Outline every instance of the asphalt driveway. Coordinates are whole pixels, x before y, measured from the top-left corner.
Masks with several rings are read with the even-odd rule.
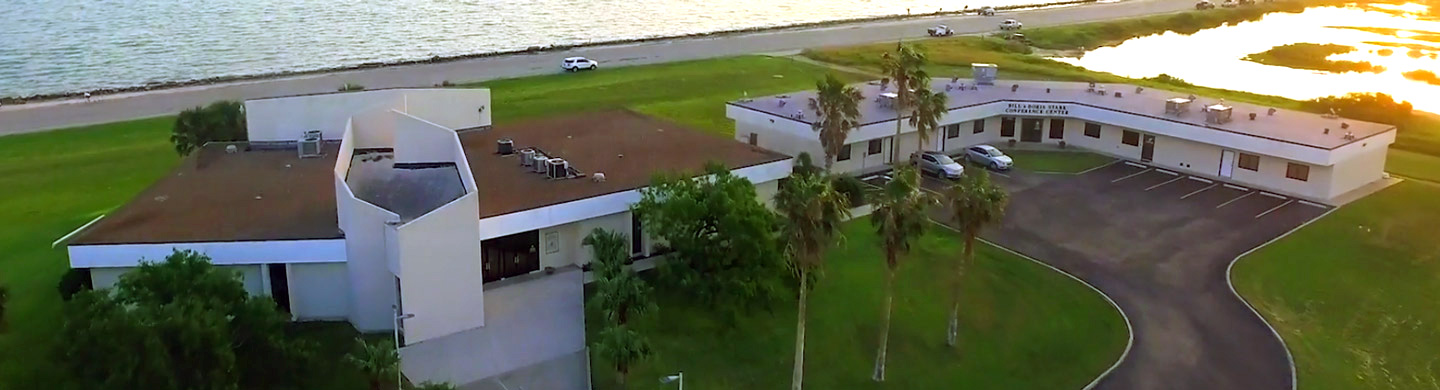
[[[1011,203],[1003,223],[982,234],[991,241],[1046,262],[1086,280],[1113,298],[1131,319],[1135,343],[1126,360],[1096,388],[1103,389],[1291,389],[1292,376],[1284,347],[1259,318],[1232,294],[1227,281],[1227,267],[1236,256],[1325,213],[1325,208],[1261,192],[1118,162],[1081,175],[1052,178],[1039,184],[996,177],[998,183],[1011,188]],[[926,186],[934,189],[938,182],[927,180]]]

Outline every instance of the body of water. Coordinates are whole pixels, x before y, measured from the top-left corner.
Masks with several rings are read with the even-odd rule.
[[[965,6],[1027,4],[1034,0],[840,0],[291,0],[5,0],[0,15],[0,96],[22,96],[123,87],[215,77],[330,68],[380,61],[384,62],[522,49],[526,47],[688,34],[854,18],[961,9]]]
[[[1198,85],[1273,95],[1302,100],[1351,92],[1382,92],[1410,102],[1419,110],[1440,113],[1440,86],[1406,78],[1403,73],[1419,70],[1440,73],[1440,22],[1431,16],[1429,7],[1421,4],[1377,5],[1311,8],[1301,13],[1279,13],[1267,15],[1261,20],[1204,30],[1191,35],[1167,33],[1131,39],[1117,46],[1095,49],[1078,58],[1056,58],[1089,69],[1138,78],[1167,74]],[[1331,60],[1367,61],[1386,69],[1378,73],[1334,73],[1267,65],[1241,60],[1248,55],[1293,43],[1339,44],[1355,47],[1355,51],[1330,56]]]

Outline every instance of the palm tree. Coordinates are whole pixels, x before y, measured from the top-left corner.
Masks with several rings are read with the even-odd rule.
[[[915,113],[909,120],[909,124],[917,129],[917,151],[924,151],[924,146],[936,133],[939,128],[939,121],[947,111],[947,105],[948,95],[942,92],[931,92],[927,87],[916,90]]]
[[[609,230],[596,228],[582,240],[582,244],[590,246],[594,256],[594,292],[589,299],[588,305],[603,314],[604,322],[597,338],[592,340],[595,351],[613,363],[617,382],[623,386],[632,366],[650,355],[652,351],[647,338],[629,325],[629,319],[656,309],[651,297],[652,289],[638,276],[633,268],[627,264],[626,248],[628,240],[625,235]]]
[[[923,234],[928,222],[927,215],[928,207],[937,202],[934,196],[918,187],[919,173],[913,166],[903,165],[895,168],[893,179],[887,183],[874,202],[875,207],[871,215],[871,220],[882,240],[887,270],[885,282],[885,294],[883,314],[879,345],[872,379],[878,382],[884,380],[886,356],[894,291],[894,280],[900,258],[909,251],[911,242]]]
[[[380,390],[383,383],[398,376],[400,358],[393,345],[384,342],[374,343],[368,343],[361,339],[356,339],[357,350],[346,355],[345,360],[358,369],[366,376],[371,390]]]
[[[930,78],[928,74],[923,68],[926,62],[925,56],[910,45],[901,44],[897,43],[896,52],[882,55],[882,71],[895,85],[896,89],[894,93],[897,95],[894,108],[896,112],[896,141],[900,137],[904,122],[903,118],[913,107],[917,99],[916,92],[922,89],[928,89]],[[895,163],[898,153],[898,146],[892,139],[891,148],[891,161]]]
[[[785,221],[783,233],[791,266],[798,273],[799,279],[797,326],[794,366],[792,374],[791,390],[798,390],[802,387],[809,281],[822,264],[824,257],[824,251],[843,238],[839,233],[841,223],[849,217],[850,212],[848,198],[835,191],[828,176],[822,173],[813,173],[793,176],[782,184],[775,198],[776,209]]]
[[[947,336],[947,345],[954,347],[957,343],[961,289],[961,284],[967,264],[973,264],[975,240],[983,227],[997,222],[1002,218],[1009,199],[1008,193],[990,181],[988,173],[983,169],[977,172],[967,175],[963,181],[952,186],[949,191],[949,201],[955,222],[965,241],[963,256],[956,263],[953,303]]]
[[[825,79],[817,82],[817,97],[814,101],[814,108],[820,114],[820,119],[815,128],[818,132],[825,156],[824,164],[827,172],[831,167],[836,157],[844,145],[849,132],[859,126],[859,103],[863,98],[859,91],[853,87],[847,85],[833,74],[828,74]]]

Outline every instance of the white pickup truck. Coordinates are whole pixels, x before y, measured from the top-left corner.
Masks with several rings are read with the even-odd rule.
[[[942,37],[951,36],[955,33],[952,29],[945,25],[938,25],[927,30],[929,36],[934,37]]]

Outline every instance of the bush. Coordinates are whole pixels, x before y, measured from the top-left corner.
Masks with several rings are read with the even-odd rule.
[[[836,192],[843,194],[849,202],[851,207],[857,207],[866,203],[865,194],[865,184],[857,178],[849,175],[837,175],[832,178],[832,186]]]
[[[204,107],[196,107],[182,111],[176,118],[170,139],[178,154],[185,156],[209,142],[243,141],[247,139],[245,114],[243,104],[235,101],[219,101]]]
[[[1332,110],[1337,114],[1347,118],[1396,125],[1401,125],[1410,119],[1413,107],[1409,102],[1402,101],[1398,102],[1388,95],[1383,93],[1352,93],[1342,96],[1330,96],[1310,100],[1302,103],[1303,107],[1310,112],[1326,113]]]
[[[70,301],[72,297],[80,292],[93,289],[91,274],[89,268],[70,268],[65,273],[60,280],[57,288],[63,301]]]
[[[1193,87],[1194,85],[1180,78],[1163,73],[1156,76],[1143,79],[1155,82],[1165,84],[1186,87]]]
[[[341,86],[338,90],[339,92],[358,91],[367,89],[363,85],[352,83],[347,82]]]

